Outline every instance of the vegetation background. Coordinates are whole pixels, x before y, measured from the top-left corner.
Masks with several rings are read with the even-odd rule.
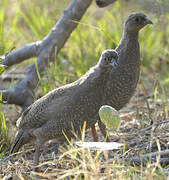
[[[120,130],[120,137],[119,142],[125,142],[129,144],[132,142],[143,143],[153,141],[155,136],[155,143],[157,139],[161,142],[160,135],[164,145],[168,140],[168,127],[166,122],[164,131],[159,130],[149,138],[145,137],[145,134],[141,135],[137,130],[151,126],[151,122],[159,122],[169,120],[168,114],[169,96],[169,5],[169,0],[118,0],[117,2],[103,9],[99,9],[94,2],[88,10],[79,24],[76,30],[74,31],[66,44],[59,54],[54,64],[47,68],[38,88],[36,90],[36,97],[37,99],[56,87],[69,83],[75,80],[87,71],[92,66],[97,62],[102,51],[106,49],[115,48],[120,41],[123,29],[123,24],[127,16],[133,12],[143,12],[154,22],[154,26],[148,26],[140,32],[140,45],[142,65],[141,66],[141,77],[135,95],[129,105],[120,112],[122,123]],[[17,49],[29,43],[43,39],[50,31],[62,15],[63,12],[70,2],[70,0],[42,0],[40,1],[36,0],[32,1],[26,0],[0,0],[0,55],[3,55],[16,48]],[[130,178],[139,179],[166,178],[168,172],[166,167],[161,168],[159,163],[154,164],[150,163],[145,167],[137,168],[139,167],[125,166],[125,163],[110,161],[104,153],[98,153],[93,157],[90,151],[85,154],[81,151],[79,151],[81,158],[77,159],[69,158],[69,162],[58,165],[58,161],[53,161],[56,167],[38,175],[42,178],[63,178],[67,177],[72,178],[72,175],[77,178],[93,179],[106,178],[126,179]],[[26,175],[20,171],[17,172],[15,165],[6,164],[6,160],[12,139],[16,130],[15,123],[19,115],[19,108],[13,105],[0,105],[0,178],[4,176],[8,167],[8,173],[11,172],[17,175],[19,179],[32,177],[30,172]],[[12,87],[25,75],[25,70],[28,65],[33,63],[35,59],[31,59],[18,65],[14,66],[4,73],[0,78],[0,90]],[[137,154],[141,149],[135,146],[134,150],[129,148],[127,156]],[[21,164],[22,168],[29,169],[28,163],[24,159]],[[68,152],[63,159],[76,150],[71,147]],[[103,167],[107,169],[102,173],[98,170]],[[104,156],[103,160],[97,160],[99,156]],[[127,134],[134,134],[129,139]],[[117,137],[117,134],[112,134],[112,137]],[[158,133],[165,133],[165,137]],[[26,158],[22,155],[18,159]],[[134,136],[135,132],[139,137]]]

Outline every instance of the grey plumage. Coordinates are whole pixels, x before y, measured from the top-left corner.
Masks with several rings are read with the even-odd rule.
[[[138,39],[139,31],[148,24],[152,24],[152,22],[142,13],[134,13],[129,16],[126,21],[124,27],[123,35],[119,44],[116,49],[118,53],[119,57],[119,63],[116,69],[114,69],[111,71],[106,90],[105,91],[105,102],[103,103],[113,107],[117,110],[119,110],[125,106],[129,101],[133,94],[136,88],[139,79],[140,69],[140,52]],[[104,135],[106,134],[105,130],[105,126],[104,126],[99,119],[99,126],[101,130]]]
[[[93,120],[103,102],[107,81],[110,72],[117,64],[118,54],[113,50],[105,50],[102,54],[98,63],[79,79],[72,83],[59,88],[52,91],[38,100],[30,106],[28,108],[17,121],[18,131],[13,145],[11,149],[11,153],[17,152],[21,146],[29,142],[34,139],[36,139],[36,143],[37,153],[35,153],[35,165],[38,161],[39,148],[47,140],[55,138],[59,141],[63,141],[65,138],[63,134],[63,130],[67,137],[69,138],[73,137],[72,130],[74,129],[77,134],[80,134],[80,129],[83,125],[84,121],[88,122],[87,123],[87,128],[92,126],[96,121]]]
[[[152,24],[152,23],[144,14],[140,13],[134,13],[136,14],[131,14],[127,19],[125,23],[123,35],[121,40],[116,50],[118,52],[119,58],[119,63],[116,69],[113,69],[111,72],[106,91],[106,101],[105,103],[112,106],[116,109],[118,110],[125,106],[128,102],[133,94],[137,85],[139,79],[140,69],[140,51],[139,47],[138,36],[139,30],[141,30],[144,26],[148,24]]]

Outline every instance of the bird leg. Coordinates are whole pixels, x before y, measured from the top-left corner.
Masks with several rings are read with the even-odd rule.
[[[106,141],[106,142],[110,142],[108,135],[105,129],[101,129],[100,127],[100,130]]]
[[[39,163],[40,151],[40,147],[38,146],[35,147],[34,160],[34,167],[36,167]],[[35,172],[37,169],[38,168],[35,168]]]
[[[106,130],[106,126],[102,123],[100,119],[98,121],[98,125],[102,134],[106,140],[106,142],[110,142],[107,131]]]
[[[98,142],[98,136],[96,131],[95,124],[91,127],[91,128],[94,142]]]

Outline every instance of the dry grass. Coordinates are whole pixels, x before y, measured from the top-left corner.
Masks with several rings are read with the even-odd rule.
[[[157,160],[153,162],[148,161],[137,167],[129,163],[129,160],[133,159],[133,157],[139,157],[150,152],[154,152],[161,151],[168,148],[169,136],[169,129],[168,104],[167,99],[164,100],[160,92],[160,88],[158,88],[156,102],[154,100],[154,95],[152,92],[153,85],[148,77],[144,77],[144,86],[147,87],[143,89],[143,84],[141,81],[135,94],[130,103],[127,107],[120,111],[120,114],[122,121],[118,134],[110,132],[111,140],[126,144],[123,148],[117,151],[101,152],[103,151],[94,151],[86,149],[80,149],[73,145],[68,145],[60,146],[59,153],[55,152],[57,148],[54,142],[49,143],[42,149],[39,168],[39,172],[34,172],[32,165],[33,149],[29,146],[23,148],[21,153],[12,157],[4,156],[4,160],[0,160],[2,164],[1,169],[2,177],[7,174],[11,174],[15,177],[26,179],[34,179],[35,177],[39,179],[90,179],[110,179],[114,178],[119,179],[162,179],[167,177],[167,164],[164,165],[160,164],[159,158],[167,158],[168,156],[157,156]],[[87,131],[85,139],[87,141],[92,141],[91,132]],[[99,131],[97,126],[100,141],[104,140]]]

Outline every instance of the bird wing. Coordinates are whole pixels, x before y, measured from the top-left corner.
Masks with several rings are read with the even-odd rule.
[[[20,125],[21,121],[26,115],[30,110],[32,105],[30,105],[22,114],[20,118],[17,120],[16,125],[18,128]]]
[[[57,116],[58,113],[63,110],[66,105],[69,101],[72,93],[74,90],[74,88],[70,86],[70,87],[64,86],[63,87],[56,89],[50,92],[46,95],[36,101],[24,111],[22,115],[17,121],[17,127],[27,129],[33,128],[37,128],[41,126],[49,120],[54,117]]]

